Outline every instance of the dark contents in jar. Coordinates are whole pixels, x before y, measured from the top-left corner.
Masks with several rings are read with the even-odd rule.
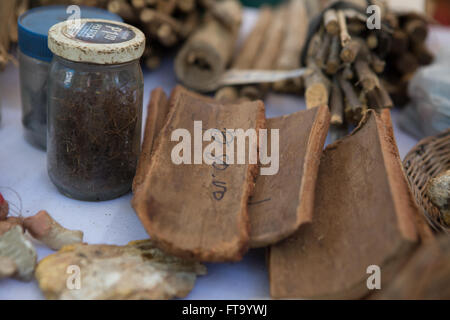
[[[100,201],[114,198],[129,191],[135,173],[140,145],[140,107],[142,98],[137,89],[125,87],[121,88],[113,87],[109,89],[101,85],[102,79],[90,78],[90,87],[80,90],[64,90],[63,98],[57,94],[53,96],[52,119],[52,147],[56,149],[49,154],[49,172],[51,177],[57,178],[60,191],[69,196],[83,200]]]

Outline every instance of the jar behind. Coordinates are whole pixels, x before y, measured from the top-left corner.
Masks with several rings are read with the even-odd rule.
[[[49,176],[60,192],[70,197],[82,200],[97,201],[112,199],[129,191],[135,173],[140,146],[143,94],[143,78],[138,59],[127,63],[112,65],[103,65],[72,62],[55,55],[51,63],[49,86],[47,148],[47,162]]]
[[[54,6],[43,6],[34,8],[27,11],[20,16],[17,23],[19,52],[21,93],[22,105],[22,120],[25,131],[25,137],[27,141],[33,145],[45,150],[46,149],[47,95],[47,88],[48,74],[53,54],[49,49],[47,44],[48,40],[48,31],[54,25],[69,18],[71,14],[67,10],[67,6],[61,5]],[[91,7],[80,6],[80,12],[84,18],[102,18],[114,21],[123,21],[120,17],[105,10]]]
[[[45,61],[36,59],[24,54],[19,49],[20,77],[20,81],[22,105],[22,122],[25,129],[25,137],[28,142],[40,148],[45,149],[46,147],[47,99],[47,81],[50,63]]]

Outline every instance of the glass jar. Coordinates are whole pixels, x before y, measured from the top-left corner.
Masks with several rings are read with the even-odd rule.
[[[70,15],[66,6],[59,5],[57,6],[48,6],[38,7],[27,11],[18,18],[18,34],[20,73],[20,82],[22,106],[22,121],[25,131],[25,137],[27,141],[33,145],[45,150],[46,146],[47,122],[47,86],[49,69],[53,54],[48,48],[47,44],[48,40],[48,32],[51,27],[56,24],[67,19]],[[81,7],[80,10],[81,15],[86,18],[100,18],[115,21],[123,21],[120,17],[105,10],[88,7]]]
[[[131,41],[136,47],[122,58],[114,55],[114,44],[109,46],[111,55],[105,56],[106,49],[101,46],[92,47],[90,43],[82,41],[80,50],[91,51],[86,57],[80,57],[76,43],[71,43],[76,49],[66,52],[67,46],[59,46],[61,39],[55,41],[52,46],[52,28],[49,33],[49,46],[54,54],[50,69],[49,82],[47,147],[47,166],[50,179],[62,194],[75,199],[91,201],[100,201],[112,199],[129,192],[135,174],[140,147],[143,97],[143,76],[138,59],[143,51],[145,39],[138,29],[121,23],[120,26],[129,29],[137,35]],[[88,21],[88,32],[81,27],[77,32],[86,33],[100,27]],[[129,45],[123,43],[119,48]]]

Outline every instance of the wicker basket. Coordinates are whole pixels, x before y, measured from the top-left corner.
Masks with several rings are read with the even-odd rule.
[[[450,169],[450,129],[435,136],[429,137],[422,140],[406,155],[403,164],[411,189],[417,204],[432,227],[437,231],[450,233],[450,226],[446,225],[442,218],[438,209],[430,200],[426,193],[426,187],[429,180],[435,177],[444,171]]]

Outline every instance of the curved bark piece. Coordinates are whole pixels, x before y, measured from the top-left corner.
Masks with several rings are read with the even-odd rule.
[[[155,143],[154,143],[158,135],[165,123],[168,111],[168,100],[162,88],[157,88],[152,91],[150,101],[147,110],[147,115],[141,152],[135,177],[133,181],[133,192],[136,192],[138,187],[141,185],[149,168],[152,151],[154,150]]]
[[[133,199],[132,204],[147,231],[163,250],[176,256],[203,261],[215,262],[240,260],[247,249],[249,238],[247,208],[248,198],[252,190],[257,168],[257,164],[221,164],[215,163],[210,165],[197,158],[194,150],[203,149],[212,142],[202,142],[203,129],[217,129],[221,131],[225,129],[263,129],[265,121],[263,102],[250,102],[224,105],[216,101],[177,87],[172,94],[169,103],[169,112],[166,123],[156,141],[156,148],[152,156],[150,166],[140,190]],[[173,148],[182,142],[170,140],[175,129],[185,129],[190,134],[189,138],[192,143],[190,147],[192,164],[174,164],[172,157]],[[202,121],[201,128],[194,129],[194,121]],[[256,146],[247,142],[248,149]]]
[[[290,115],[267,120],[268,136],[268,156],[272,155],[270,129],[279,129],[279,150],[280,160],[278,173],[274,175],[261,175],[257,178],[254,192],[249,203],[250,233],[250,247],[261,247],[273,244],[289,236],[297,230],[300,225],[311,222],[314,208],[314,192],[320,157],[328,130],[330,117],[327,105],[320,107],[298,112]]]
[[[292,237],[271,247],[269,261],[271,295],[276,298],[362,298],[371,292],[366,285],[368,277],[367,268],[374,264],[381,268],[381,288],[390,282],[395,274],[407,259],[422,235],[422,226],[417,223],[418,212],[405,179],[392,130],[389,110],[383,110],[380,115],[373,111],[366,113],[358,128],[350,135],[327,147],[322,156],[316,185],[315,206],[313,223],[304,226]]]

